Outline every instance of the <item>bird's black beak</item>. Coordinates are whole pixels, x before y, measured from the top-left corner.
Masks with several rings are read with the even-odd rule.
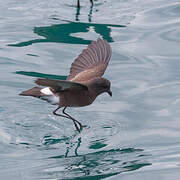
[[[113,91],[109,90],[107,92],[112,98],[112,92]]]

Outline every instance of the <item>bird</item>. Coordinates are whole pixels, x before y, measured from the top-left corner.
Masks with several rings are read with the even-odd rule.
[[[77,7],[80,8],[80,0],[77,0]],[[91,4],[92,7],[93,5],[93,0],[89,0]]]
[[[37,78],[34,82],[38,85],[28,90],[22,92],[18,95],[26,96],[30,96],[42,99],[54,105],[59,105],[53,112],[54,115],[64,117],[72,120],[74,124],[77,131],[80,132],[85,127],[81,123],[74,118],[65,111],[67,107],[80,107],[87,106],[93,103],[97,96],[105,92],[112,96],[111,86],[111,82],[106,78],[102,77],[107,67],[112,54],[110,44],[105,40],[98,38],[97,41],[92,41],[81,53],[74,61],[71,65],[69,74],[66,80],[62,80],[43,78]],[[63,107],[62,114],[56,112]]]

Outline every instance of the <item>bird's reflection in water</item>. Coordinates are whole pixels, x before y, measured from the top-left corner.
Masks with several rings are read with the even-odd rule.
[[[104,178],[119,174],[123,172],[132,171],[142,168],[142,167],[151,165],[151,163],[147,161],[147,160],[150,155],[146,153],[145,153],[143,149],[128,148],[122,149],[114,149],[104,150],[100,149],[95,151],[96,152],[89,152],[85,154],[82,154],[78,153],[78,149],[81,147],[82,141],[81,137],[80,137],[74,142],[76,143],[71,142],[67,143],[67,148],[65,154],[66,155],[54,156],[50,157],[47,159],[51,159],[51,163],[53,163],[53,167],[58,167],[59,166],[64,167],[62,171],[56,172],[56,177],[60,178],[64,177],[65,178],[73,178],[71,177],[79,178],[84,177],[92,178],[90,177],[97,178]],[[74,152],[72,155],[72,150],[74,150]],[[50,168],[48,171],[50,172]]]
[[[77,7],[80,8],[80,0],[77,0]],[[92,7],[94,3],[93,4],[93,0],[89,0],[91,4]]]
[[[91,21],[93,10],[93,6],[91,6],[89,11],[88,18],[89,23],[83,22],[79,22],[79,18],[80,12],[81,7],[76,7],[75,22],[67,20],[63,20],[56,17],[52,17],[53,20],[58,21],[62,21],[60,22],[62,23],[49,26],[38,27],[34,27],[33,32],[38,35],[44,37],[44,39],[40,38],[22,42],[14,44],[8,44],[8,46],[21,47],[31,45],[35,43],[45,43],[49,42],[75,44],[86,44],[86,45],[91,43],[92,39],[84,39],[81,35],[81,37],[76,36],[76,34],[81,33],[89,33],[92,28],[94,32],[98,34],[101,38],[106,40],[109,42],[114,42],[114,41],[111,35],[112,28],[125,28],[126,26],[127,25],[111,24],[105,24],[91,23],[92,19]]]
[[[79,19],[81,7],[77,5],[76,10],[75,20],[78,21],[80,21],[80,19]],[[90,7],[88,15],[88,21],[91,22],[92,20],[93,7],[93,3]]]
[[[34,33],[40,36],[42,36],[46,39],[39,38],[41,39],[36,39],[22,42],[14,44],[10,44],[7,46],[21,47],[31,45],[35,43],[41,43],[54,42],[59,43],[78,44],[90,44],[91,40],[84,39],[80,37],[75,36],[76,33],[87,33],[93,28],[96,33],[100,35],[103,39],[105,39],[109,42],[113,42],[113,38],[111,36],[111,32],[113,27],[123,28],[127,26],[122,25],[108,24],[85,23],[81,22],[75,22],[64,20],[62,20],[62,22],[66,22],[61,24],[48,26],[42,27],[35,27],[33,31],[34,31]]]
[[[65,156],[63,157],[67,158],[69,154],[70,150],[74,148],[74,156],[78,156],[78,148],[80,147],[81,143],[81,137],[80,137],[76,140],[78,141],[72,142],[70,142],[67,147],[66,149]]]
[[[80,9],[80,7],[77,7],[76,10],[75,20],[78,21],[79,21]]]

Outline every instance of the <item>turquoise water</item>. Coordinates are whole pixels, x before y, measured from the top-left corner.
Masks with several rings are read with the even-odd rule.
[[[8,0],[2,2],[0,8],[0,99],[0,179],[12,180],[51,179],[106,179],[110,180],[129,179],[157,179],[174,180],[179,179],[180,173],[180,71],[180,2],[164,0],[116,0],[112,1],[96,0],[92,8],[88,0],[81,1],[81,9],[76,9],[76,0],[58,0],[46,1],[32,0],[26,1]],[[93,104],[87,107],[79,108],[71,108],[67,110],[71,115],[88,127],[80,133],[76,132],[71,121],[53,115],[52,112],[56,107],[34,98],[26,97],[20,97],[18,93],[34,86],[34,80],[38,77],[65,79],[69,72],[70,65],[78,55],[92,40],[96,40],[99,37],[106,39],[112,47],[112,58],[104,76],[112,82],[113,97],[111,99],[106,93],[99,96]]]

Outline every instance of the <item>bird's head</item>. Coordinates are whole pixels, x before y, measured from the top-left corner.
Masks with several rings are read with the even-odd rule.
[[[94,86],[96,91],[98,94],[98,95],[102,93],[106,92],[111,96],[112,96],[112,92],[110,88],[111,86],[111,85],[110,81],[104,78],[99,78],[95,79],[95,81],[93,82],[93,86]]]

